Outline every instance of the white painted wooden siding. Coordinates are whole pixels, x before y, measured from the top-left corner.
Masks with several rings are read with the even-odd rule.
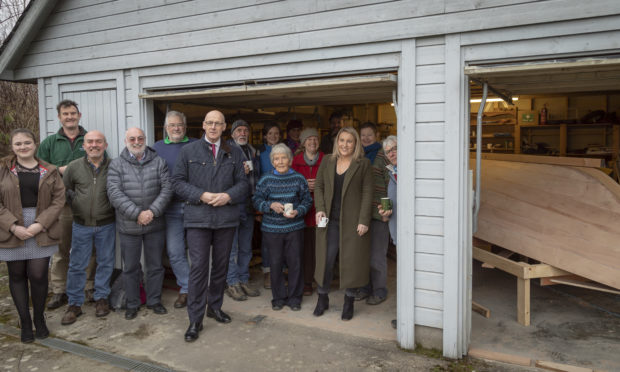
[[[60,1],[15,70],[17,80],[50,76],[193,62],[199,60],[216,60],[222,58],[234,58],[357,44],[425,37],[454,33],[502,28],[512,25],[517,26],[605,16],[620,13],[620,2],[613,0],[592,0],[585,9],[581,0],[536,1],[526,0],[446,0],[428,1],[406,0],[395,1],[383,0],[276,1],[262,0],[199,0],[189,1],[173,0],[98,1],[69,0]]]
[[[445,46],[443,38],[418,39],[416,43],[416,93],[415,97],[416,113],[416,187],[415,228],[416,234],[415,257],[415,322],[420,325],[441,328],[443,315],[443,282],[444,188],[444,155],[445,55]]]

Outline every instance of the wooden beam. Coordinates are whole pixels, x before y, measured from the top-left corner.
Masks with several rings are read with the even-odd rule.
[[[517,277],[517,319],[519,323],[525,326],[530,326],[530,279],[524,279]]]
[[[476,302],[472,300],[472,310],[480,314],[486,318],[490,318],[491,314],[491,311],[487,308]]]
[[[473,247],[473,258],[478,260],[492,265],[519,278],[526,278],[526,268],[519,263],[496,255],[492,253],[477,247]]]
[[[620,291],[614,289],[610,287],[599,284],[599,283],[569,278],[549,278],[548,280],[553,283],[557,284],[561,284],[574,286],[593,290],[620,295]]]
[[[566,156],[567,152],[567,139],[568,133],[566,124],[562,124],[561,126],[560,124],[560,156]]]
[[[523,263],[526,271],[526,277],[532,279],[537,278],[558,276],[571,275],[570,273],[547,264],[536,264],[532,265]]]
[[[593,372],[593,370],[589,368],[585,368],[548,361],[543,361],[537,360],[535,363],[536,367],[552,371],[561,372]]]
[[[541,156],[537,155],[512,154],[482,153],[482,159],[489,160],[495,160],[517,162],[532,163],[556,165],[561,165],[581,167],[598,168],[602,167],[604,165],[602,159],[587,158],[567,157]],[[475,157],[475,153],[471,153],[470,158]]]

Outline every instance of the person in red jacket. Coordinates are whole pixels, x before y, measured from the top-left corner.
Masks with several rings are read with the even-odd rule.
[[[317,172],[324,155],[319,149],[319,136],[317,130],[313,128],[308,128],[303,130],[300,136],[300,149],[303,150],[294,157],[292,167],[295,171],[303,175],[306,180],[313,199],[313,204],[311,210],[306,214],[305,221],[306,227],[304,230],[304,243],[303,264],[304,288],[303,292],[304,296],[308,296],[312,295],[313,289],[312,285],[315,266],[315,256],[316,228],[314,200],[314,184]]]

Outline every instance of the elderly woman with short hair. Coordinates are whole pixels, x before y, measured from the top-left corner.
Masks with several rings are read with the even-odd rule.
[[[263,246],[268,248],[271,267],[272,310],[281,310],[286,304],[294,311],[300,310],[303,291],[302,264],[301,259],[303,243],[304,216],[310,209],[312,205],[312,200],[305,177],[290,168],[292,163],[293,156],[291,150],[284,144],[273,145],[270,155],[270,159],[274,170],[263,175],[257,185],[253,200],[254,207],[263,213],[263,217],[261,226]],[[285,262],[288,268],[288,287],[286,287],[282,269]],[[285,209],[287,204],[292,204],[290,211]]]

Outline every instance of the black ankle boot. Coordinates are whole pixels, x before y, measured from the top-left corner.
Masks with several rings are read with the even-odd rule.
[[[49,335],[49,331],[46,325],[46,323],[44,319],[39,321],[35,322],[35,329],[36,327],[35,333],[35,337],[38,339],[44,339],[48,337]]]
[[[329,301],[328,294],[319,294],[317,304],[313,313],[313,315],[318,317],[319,316],[323,315],[324,311],[328,309],[329,307]]]
[[[34,336],[32,327],[32,323],[29,321],[27,322],[21,322],[21,342],[24,343],[30,343],[34,342]]]
[[[352,319],[354,310],[354,305],[355,297],[351,296],[348,296],[345,294],[343,309],[341,319],[344,320],[348,320]]]

